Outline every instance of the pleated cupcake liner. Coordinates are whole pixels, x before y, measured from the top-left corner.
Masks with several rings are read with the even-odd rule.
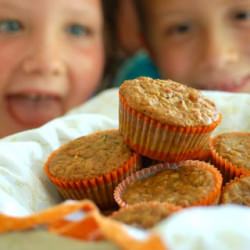
[[[235,178],[235,177],[239,177],[243,175],[249,175],[250,173],[250,169],[245,168],[242,166],[238,166],[233,163],[230,161],[222,157],[216,150],[214,145],[215,145],[217,139],[217,135],[216,137],[210,139],[210,143],[211,157],[212,163],[219,169],[222,174],[224,182],[225,183]]]
[[[198,154],[194,156],[196,157],[191,159],[193,160],[207,161],[209,162],[211,158],[211,151],[209,150],[203,149],[205,150],[201,150],[197,153]]]
[[[197,167],[205,171],[209,171],[213,175],[214,179],[214,185],[211,190],[207,194],[207,195],[189,205],[190,206],[197,206],[214,205],[218,203],[220,198],[222,183],[222,177],[219,171],[212,165],[208,163],[202,161],[194,160],[186,160],[188,161],[183,161],[179,163],[172,164],[168,163],[161,163],[145,169],[143,169],[134,173],[121,182],[115,189],[114,194],[114,198],[117,204],[121,207],[126,207],[131,205],[124,201],[122,197],[124,193],[128,186],[137,181],[145,179],[167,169],[174,169],[180,165],[184,164],[191,167]],[[158,201],[153,199],[152,199],[152,201]],[[139,203],[144,201],[138,201]],[[173,205],[181,206],[177,204]]]
[[[204,148],[208,141],[211,133],[221,121],[221,115],[218,116],[218,119],[208,126],[197,126],[191,127],[177,126],[164,124],[137,111],[128,105],[124,97],[120,93],[119,100],[120,98],[119,109],[119,129],[126,143],[133,149],[140,154],[159,161],[175,162],[183,160],[190,159],[197,157]]]
[[[57,177],[51,174],[49,170],[49,164],[50,160],[56,152],[56,151],[51,154],[46,163],[44,167],[44,170],[50,180],[57,188],[62,197],[66,199],[74,199],[76,200],[89,199],[95,202],[100,208],[104,209],[108,209],[114,207],[115,203],[113,196],[113,192],[116,186],[124,179],[140,168],[141,164],[139,155],[135,153],[122,165],[109,173],[99,176],[92,178],[85,178],[76,180]]]

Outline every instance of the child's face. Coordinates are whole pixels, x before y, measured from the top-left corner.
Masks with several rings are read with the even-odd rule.
[[[64,113],[71,108],[81,103],[91,96],[98,86],[103,72],[104,58],[103,21],[101,1],[97,0],[43,0],[39,1],[29,0],[0,0],[0,121],[0,137],[11,133],[38,126]]]
[[[239,92],[250,92],[250,0],[179,0],[157,0],[153,1],[147,1],[147,20],[151,20],[147,24],[147,46],[161,73],[164,78],[171,78],[197,88],[204,89],[209,89]]]

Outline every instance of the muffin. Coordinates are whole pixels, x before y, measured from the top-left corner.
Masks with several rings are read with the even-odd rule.
[[[209,139],[211,133],[221,121],[221,115],[218,111],[214,103],[202,95],[200,91],[170,80],[154,80],[150,78],[142,77],[136,79],[125,81],[121,86],[119,90],[119,129],[126,143],[137,152],[150,158],[161,161],[174,162],[187,159],[195,159],[200,157],[201,152],[203,152]]]
[[[91,199],[101,208],[109,209],[115,204],[113,197],[113,191],[116,185],[133,172],[140,168],[140,157],[129,148],[124,142],[118,130],[112,130],[100,131],[89,135],[78,138],[69,142],[53,152],[49,157],[45,165],[44,169],[50,180],[54,183],[61,194],[66,199]]]
[[[153,166],[149,168],[138,171],[127,178],[116,187],[114,194],[115,199],[119,206],[123,207],[135,204],[141,202],[157,201],[170,203],[178,206],[185,207],[200,205],[204,205],[217,204],[220,196],[222,181],[221,175],[217,169],[208,163],[200,161],[194,161],[188,160],[174,164],[163,163]]]
[[[221,203],[225,204],[230,203],[238,204],[248,206],[250,206],[250,176],[243,176],[239,178],[237,177],[233,180],[232,180],[228,183],[227,183],[223,189],[221,197]]]
[[[221,172],[223,176],[225,182],[229,181],[235,177],[238,177],[242,175],[246,175],[250,174],[250,150],[249,152],[250,144],[250,133],[242,132],[230,132],[224,133],[218,135],[211,139],[210,144],[212,161]]]
[[[132,226],[144,229],[149,229],[151,228],[162,220],[165,219],[175,212],[181,209],[180,207],[171,204],[158,202],[144,202],[140,203],[137,203],[137,204],[122,208],[115,212],[110,216],[113,219]]]

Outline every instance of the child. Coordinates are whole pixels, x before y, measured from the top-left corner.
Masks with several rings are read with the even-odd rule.
[[[225,0],[191,0],[187,1],[177,0],[158,0],[152,1],[138,0],[134,0],[141,27],[141,35],[144,41],[144,45],[150,56],[159,70],[160,77],[176,80],[196,88],[237,92],[250,92],[250,0],[237,1]]]
[[[107,0],[44,0],[40,1],[28,0],[0,0],[0,99],[0,138],[12,133],[39,126],[54,118],[62,115],[67,111],[85,101],[99,89],[104,70],[106,57],[105,53],[106,29],[104,21],[105,10],[109,8]]]

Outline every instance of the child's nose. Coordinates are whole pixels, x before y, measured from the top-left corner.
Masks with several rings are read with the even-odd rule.
[[[217,31],[210,32],[206,37],[203,42],[204,49],[203,64],[204,64],[208,67],[213,68],[222,68],[235,63],[239,60],[239,56],[236,42],[235,38],[225,32],[223,32],[220,30],[215,30]]]
[[[59,75],[65,71],[65,66],[63,60],[63,53],[60,49],[59,44],[61,44],[51,40],[46,39],[48,40],[44,41],[44,40],[39,41],[35,41],[31,47],[26,55],[26,56],[23,61],[23,69],[26,73],[35,74]]]

